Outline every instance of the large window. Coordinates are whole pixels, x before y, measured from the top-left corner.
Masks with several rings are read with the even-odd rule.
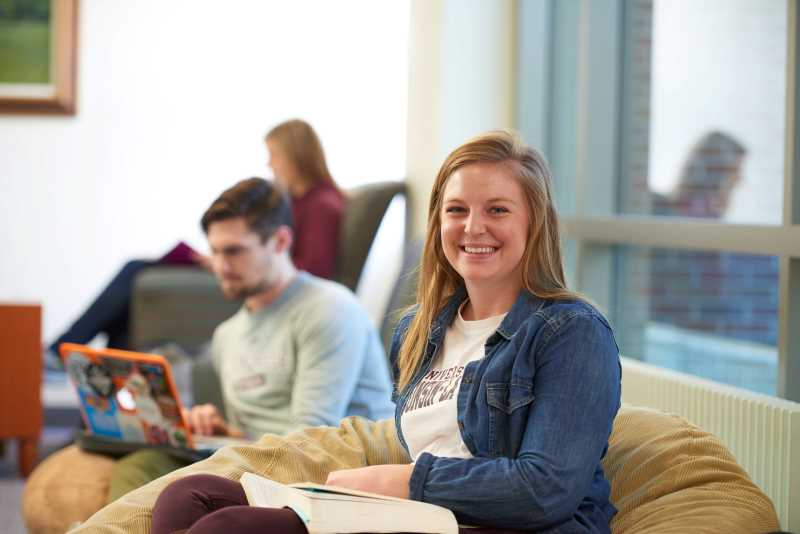
[[[620,212],[669,216],[709,218],[741,223],[782,224],[786,80],[787,16],[786,1],[734,0],[634,0],[624,4],[625,41],[621,68],[623,99],[619,110],[623,113]]]
[[[800,238],[795,120],[797,6],[795,0],[558,0],[530,0],[521,2],[519,54],[520,65],[518,126],[526,137],[545,152],[553,168],[568,247],[568,269],[573,284],[608,310],[623,355],[764,393],[800,400],[800,343],[797,336],[800,293]],[[541,19],[549,22],[534,38],[524,31],[535,27]],[[545,59],[531,66],[534,56]]]
[[[621,246],[615,248],[616,272],[614,303],[618,342],[627,355],[634,355],[648,362],[769,394],[777,392],[778,290],[778,263],[775,257],[769,256],[700,250],[685,250],[657,247]]]

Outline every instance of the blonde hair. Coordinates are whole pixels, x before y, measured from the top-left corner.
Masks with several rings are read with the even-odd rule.
[[[272,128],[265,136],[265,141],[277,142],[285,155],[291,162],[302,181],[309,184],[315,184],[323,182],[336,186],[334,181],[329,172],[321,142],[311,125],[301,119],[294,119],[280,123]]]
[[[523,287],[535,296],[546,299],[584,299],[578,294],[567,289],[564,275],[557,217],[551,191],[551,175],[545,160],[539,152],[523,143],[517,134],[504,130],[497,130],[475,137],[454,150],[442,164],[434,183],[429,202],[427,232],[420,266],[417,293],[418,308],[402,343],[397,362],[399,372],[398,391],[407,386],[422,360],[432,322],[451,296],[465,282],[447,261],[442,247],[440,214],[444,189],[449,177],[460,168],[477,163],[493,163],[506,165],[522,187],[527,203],[529,218],[528,238],[523,256]]]

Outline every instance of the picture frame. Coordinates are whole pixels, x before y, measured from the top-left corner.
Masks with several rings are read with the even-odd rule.
[[[0,72],[0,113],[37,113],[75,115],[76,109],[77,41],[78,27],[78,0],[49,0],[49,12],[45,3],[46,18],[40,13],[34,22],[8,19],[8,13],[2,23],[7,24],[7,41],[0,44],[12,49],[3,51],[9,56],[25,57],[13,64],[13,59],[0,64],[0,68],[11,63],[6,72]],[[38,31],[38,53],[27,54],[26,48],[32,40],[26,36]],[[29,55],[38,62],[38,79],[31,81]],[[38,5],[41,9],[41,4],[18,2],[31,11],[31,5]],[[27,78],[16,81],[13,77],[23,71],[27,71],[19,78]],[[26,32],[12,31],[20,28],[27,23]],[[42,49],[42,40],[50,44]],[[12,42],[16,38],[23,42]]]

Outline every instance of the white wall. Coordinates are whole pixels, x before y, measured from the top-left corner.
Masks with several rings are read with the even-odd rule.
[[[408,179],[411,192],[412,234],[418,237],[423,236],[427,218],[427,205],[431,187],[437,171],[447,154],[467,139],[491,129],[513,127],[515,73],[514,68],[514,34],[515,2],[511,0],[411,0],[411,15],[408,132]]]
[[[272,124],[297,115],[310,121],[320,133],[334,176],[345,188],[372,180],[402,179],[405,175],[408,35],[408,2],[335,1],[277,1],[243,0],[228,4],[203,0],[137,0],[84,0],[80,2],[78,112],[74,117],[0,115],[0,301],[35,301],[44,304],[44,336],[49,341],[73,319],[127,258],[159,256],[180,238],[205,248],[197,220],[219,191],[248,176],[266,174],[266,158],[261,139]]]

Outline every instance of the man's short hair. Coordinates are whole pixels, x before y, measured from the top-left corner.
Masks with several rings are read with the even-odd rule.
[[[243,217],[249,229],[259,235],[263,241],[267,241],[280,226],[287,226],[292,229],[292,217],[291,208],[287,193],[275,183],[255,176],[241,181],[225,191],[211,204],[202,217],[201,224],[203,230],[207,235],[210,224],[216,222],[239,217]]]

